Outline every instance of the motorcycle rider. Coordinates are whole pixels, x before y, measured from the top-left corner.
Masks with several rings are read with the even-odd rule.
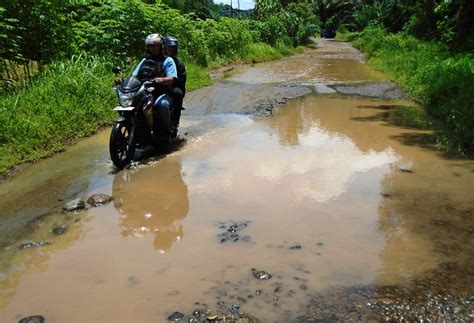
[[[172,58],[175,63],[177,70],[177,77],[174,81],[172,87],[172,93],[174,101],[173,106],[171,118],[173,126],[174,136],[176,136],[179,124],[181,113],[183,101],[183,99],[186,93],[186,71],[185,64],[177,57],[178,49],[178,41],[176,37],[170,36],[166,36],[164,39],[164,46],[166,55]]]
[[[148,55],[139,64],[132,74],[140,79],[153,79],[156,86],[153,93],[155,98],[154,109],[154,134],[163,137],[168,137],[172,132],[170,122],[171,114],[170,110],[172,106],[171,88],[178,76],[177,72],[176,65],[173,59],[164,55],[163,44],[163,37],[157,33],[147,35],[145,42]]]

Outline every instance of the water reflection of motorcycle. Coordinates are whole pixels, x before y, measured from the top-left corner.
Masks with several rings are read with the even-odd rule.
[[[187,187],[181,176],[181,166],[178,160],[164,160],[159,166],[127,171],[116,174],[113,183],[113,194],[115,198],[115,206],[122,215],[121,223],[123,236],[145,237],[150,234],[155,235],[154,248],[162,252],[168,251],[174,242],[181,240],[184,233],[182,223],[188,212],[189,206]]]
[[[121,169],[130,163],[133,159],[136,147],[143,148],[151,145],[156,146],[166,144],[170,138],[170,125],[171,111],[167,108],[159,109],[153,108],[155,102],[162,100],[170,100],[166,94],[162,94],[155,98],[153,94],[155,91],[155,84],[151,80],[152,73],[146,69],[153,69],[148,66],[147,61],[153,61],[144,59],[131,77],[118,80],[118,86],[114,88],[119,100],[119,105],[114,110],[118,112],[119,116],[112,128],[109,144],[110,155],[113,162],[117,168]],[[112,70],[116,75],[121,75],[121,69],[117,67]]]

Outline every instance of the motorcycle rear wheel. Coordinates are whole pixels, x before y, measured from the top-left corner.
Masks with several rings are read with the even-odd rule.
[[[135,151],[135,143],[133,139],[132,132],[132,126],[129,124],[117,123],[113,126],[110,137],[109,146],[110,156],[113,163],[118,169],[122,169],[130,163],[133,159]]]

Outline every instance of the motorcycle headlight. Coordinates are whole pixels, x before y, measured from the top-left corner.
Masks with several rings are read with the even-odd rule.
[[[123,94],[122,92],[119,96],[120,105],[124,107],[128,107],[132,105],[133,99],[133,95],[127,94]]]

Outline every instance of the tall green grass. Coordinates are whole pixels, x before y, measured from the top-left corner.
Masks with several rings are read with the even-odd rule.
[[[212,85],[212,79],[208,74],[206,69],[192,62],[186,62],[186,76],[187,74],[186,90],[189,91],[195,90],[208,85]]]
[[[377,27],[369,27],[359,34],[358,38],[354,42],[355,46],[367,53],[369,64],[377,69],[384,71],[406,91],[413,98],[422,103],[428,114],[440,120],[444,126],[440,138],[442,143],[461,152],[472,152],[474,148],[474,56],[470,53],[451,54],[445,45],[432,42],[425,42],[404,34],[389,34]]]
[[[288,56],[303,52],[304,48],[300,46],[295,48],[291,46],[280,43],[277,44],[275,48],[265,43],[252,43],[247,46],[242,57],[245,62],[251,63],[255,63],[274,60],[282,58],[284,56]]]
[[[20,162],[29,161],[44,157],[61,150],[69,143],[77,139],[91,134],[101,126],[110,123],[114,116],[112,108],[115,98],[111,90],[113,75],[110,71],[110,67],[104,58],[88,57],[81,55],[65,61],[51,64],[43,74],[38,76],[29,87],[16,95],[5,95],[1,97],[0,106],[0,174],[9,167]]]

